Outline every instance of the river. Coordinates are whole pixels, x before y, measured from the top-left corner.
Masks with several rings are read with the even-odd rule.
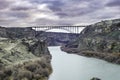
[[[97,77],[102,79],[103,80],[120,80],[120,65],[112,64],[102,60],[94,58],[91,58],[80,56],[73,54],[68,54],[64,52],[63,53],[60,49],[60,47],[49,47],[50,52],[52,55],[52,62],[53,72],[50,77],[49,80],[89,80],[93,77]]]

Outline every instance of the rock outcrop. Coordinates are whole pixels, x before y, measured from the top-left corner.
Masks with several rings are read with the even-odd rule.
[[[48,80],[49,76],[50,75],[52,71],[51,62],[51,56],[49,52],[46,44],[43,40],[35,38],[35,31],[30,28],[8,28],[0,27],[0,80]]]
[[[73,52],[78,54],[87,56],[91,57],[95,57],[103,59],[108,61],[111,62],[120,64],[120,19],[116,19],[114,20],[110,20],[102,21],[92,25],[87,26],[80,34],[78,39],[75,41],[66,45],[61,48],[62,50],[70,53]]]
[[[101,79],[94,77],[90,80],[101,80]]]

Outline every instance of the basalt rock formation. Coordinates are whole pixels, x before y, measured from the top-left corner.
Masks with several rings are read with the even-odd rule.
[[[48,46],[61,46],[66,44],[70,42],[70,41],[74,41],[78,36],[79,38],[79,34],[71,33],[64,33],[50,32],[46,32],[45,34],[47,38],[47,41],[46,39]]]
[[[94,57],[106,60],[107,61],[115,63],[120,64],[120,19],[113,19],[115,20],[110,20],[102,21],[92,25],[87,26],[80,34],[78,39],[77,40],[62,47],[60,48],[64,51],[71,53],[75,53],[81,55],[82,55],[90,57]]]
[[[48,80],[49,76],[50,75],[52,71],[51,64],[51,56],[49,52],[46,44],[44,40],[38,39],[37,39],[35,35],[35,31],[30,28],[8,28],[0,27],[0,80]]]

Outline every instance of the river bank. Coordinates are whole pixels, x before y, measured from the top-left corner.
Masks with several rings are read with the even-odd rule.
[[[77,51],[79,50],[75,48],[71,48],[61,47],[61,50],[66,52],[70,54],[76,54],[81,56],[92,57],[101,59],[106,61],[109,62],[117,64],[120,64],[120,53],[115,53],[113,54],[100,52],[89,51],[85,50],[87,51]]]

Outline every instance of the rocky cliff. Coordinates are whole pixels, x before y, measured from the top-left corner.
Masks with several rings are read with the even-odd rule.
[[[49,76],[50,75],[52,71],[51,64],[51,56],[49,52],[46,44],[43,40],[35,38],[35,31],[30,28],[7,28],[1,27],[0,30],[0,80],[48,80]]]
[[[30,37],[35,38],[35,34],[37,32],[30,27],[22,28],[18,27],[20,28],[15,27],[17,28],[13,27],[10,28],[0,27],[0,37],[11,38],[9,39],[22,38],[30,38],[28,37],[32,38]]]
[[[108,61],[111,62],[120,64],[120,19],[113,19],[115,20],[110,20],[102,21],[92,25],[87,26],[80,34],[78,39],[75,41],[66,45],[61,48],[63,51],[70,52],[70,53],[73,52],[78,54],[87,56],[91,57],[95,57],[103,59]]]
[[[64,33],[50,32],[46,32],[45,34],[47,38],[47,41],[46,39],[48,46],[61,46],[66,44],[70,42],[71,41],[75,41],[76,38],[79,37],[79,34],[71,33]]]

